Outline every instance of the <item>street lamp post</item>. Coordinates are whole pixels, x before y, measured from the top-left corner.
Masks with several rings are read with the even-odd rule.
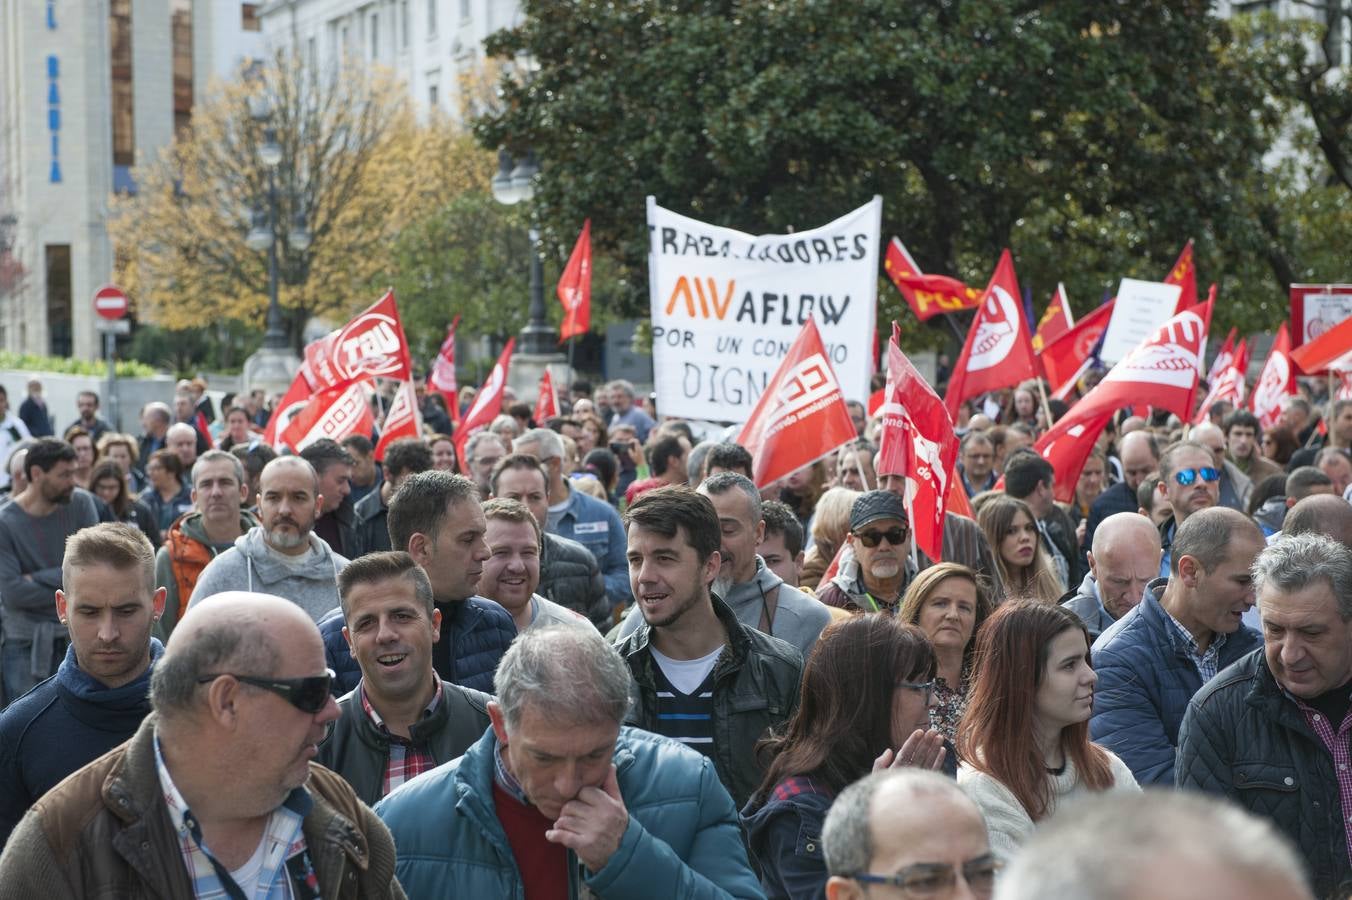
[[[527,325],[520,333],[520,345],[523,353],[549,357],[557,353],[557,336],[547,319],[544,300],[543,273],[538,225],[533,211],[528,233],[530,248],[530,300]],[[534,181],[539,172],[533,151],[528,151],[524,159],[516,160],[505,149],[499,151],[499,172],[491,181],[494,198],[507,206],[533,199]]]
[[[276,141],[276,130],[271,124],[272,112],[266,98],[260,98],[253,105],[250,116],[264,128],[264,141],[259,150],[259,160],[267,171],[268,185],[266,210],[255,207],[252,212],[252,226],[245,243],[254,251],[268,251],[268,279],[269,301],[263,347],[270,350],[284,350],[289,346],[278,299],[278,248],[280,211],[276,183],[276,171],[282,160],[282,149]],[[303,211],[297,208],[287,239],[289,248],[302,252],[310,245],[310,236],[307,230]]]

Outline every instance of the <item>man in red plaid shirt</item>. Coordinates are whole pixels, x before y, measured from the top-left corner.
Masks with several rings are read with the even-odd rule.
[[[361,683],[338,702],[342,712],[330,737],[321,746],[318,761],[343,776],[362,800],[371,806],[408,780],[462,754],[488,729],[487,694],[442,681],[432,667],[432,649],[439,635],[442,614],[434,606],[429,576],[404,552],[372,553],[351,562],[339,576],[339,589],[345,624],[343,634],[362,673]]]

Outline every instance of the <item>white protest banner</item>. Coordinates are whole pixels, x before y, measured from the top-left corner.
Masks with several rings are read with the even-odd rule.
[[[1152,337],[1157,330],[1175,314],[1178,299],[1182,290],[1180,285],[1123,278],[1120,283],[1113,312],[1105,333],[1100,359],[1110,366],[1123,359],[1139,345]]]
[[[863,402],[869,396],[879,265],[881,197],[818,229],[791,234],[755,236],[701,222],[661,208],[650,195],[646,204],[650,239],[649,271],[655,386],[658,410],[665,415],[731,422],[745,421],[810,315],[815,319],[831,364],[846,398]]]
[[[1306,284],[1290,284],[1291,322],[1290,334],[1292,349],[1296,349],[1308,342],[1315,340],[1326,331],[1352,315],[1352,285],[1344,284],[1311,285]]]

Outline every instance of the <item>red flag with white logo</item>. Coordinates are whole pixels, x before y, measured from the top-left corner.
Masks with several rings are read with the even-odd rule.
[[[1245,380],[1248,356],[1246,340],[1241,338],[1239,347],[1229,353],[1229,361],[1226,368],[1215,375],[1211,382],[1208,394],[1202,403],[1193,421],[1194,425],[1201,424],[1207,420],[1211,407],[1220,402],[1227,402],[1238,408],[1243,401],[1246,387]]]
[[[1251,410],[1259,420],[1261,428],[1266,430],[1277,424],[1284,401],[1297,393],[1295,369],[1290,357],[1290,340],[1286,325],[1284,321],[1279,329],[1270,353],[1251,396]]]
[[[907,480],[905,497],[916,547],[935,560],[941,559],[944,519],[959,445],[948,410],[933,390],[900,350],[894,341],[889,341],[887,379],[881,422],[878,475],[904,474]]]
[[[278,437],[278,444],[288,446],[297,454],[319,439],[324,438],[340,441],[353,434],[370,435],[375,427],[370,402],[373,391],[369,379],[317,392],[302,410],[291,419]]]
[[[759,489],[817,460],[857,438],[839,383],[826,355],[814,317],[810,316],[769,382],[736,440],[751,453],[753,460],[753,479]]]
[[[403,438],[420,437],[422,433],[422,424],[413,381],[405,381],[399,385],[386,416],[381,432],[380,438],[375,448],[374,456],[377,461],[383,461],[386,449],[392,442]]]
[[[1087,458],[1104,426],[1117,410],[1148,398],[1151,406],[1172,412],[1185,419],[1191,412],[1202,365],[1202,355],[1212,307],[1209,302],[1175,315],[1147,340],[1135,348],[1036,442],[1034,449],[1050,462],[1055,470],[1055,498],[1064,503],[1072,502],[1079,477]]]
[[[948,276],[923,274],[900,240],[894,236],[886,249],[884,260],[885,272],[920,320],[924,321],[937,314],[944,314],[976,308],[981,300],[980,291]]]
[[[590,328],[590,304],[592,261],[590,237],[590,218],[584,220],[584,225],[562,274],[557,289],[557,296],[563,308],[564,316],[560,328],[560,342],[574,336],[585,334]]]
[[[504,387],[506,386],[511,357],[514,347],[515,338],[511,337],[508,341],[488,377],[476,396],[475,400],[455,434],[457,458],[464,460],[464,447],[470,437],[488,426],[501,411]]]
[[[306,372],[306,367],[302,364],[286,393],[276,404],[264,431],[263,440],[274,447],[278,444],[279,433],[283,431],[292,418],[307,406],[313,395]]]
[[[1176,312],[1182,312],[1198,304],[1198,297],[1192,239],[1189,239],[1163,283],[1180,285],[1181,290],[1176,307]]]
[[[945,400],[950,416],[956,421],[962,403],[968,398],[1001,388],[1012,386],[1039,374],[1028,331],[1021,309],[1020,295],[1010,251],[1005,248],[988,286],[961,353],[953,369]]]
[[[452,421],[459,422],[458,388],[455,369],[455,331],[461,316],[457,315],[452,321],[427,378],[427,387],[440,393],[446,401]]]
[[[1057,290],[1053,295],[1032,339],[1033,351],[1040,355],[1045,347],[1069,332],[1075,325],[1063,284],[1058,282]]]
[[[547,419],[560,416],[560,411],[558,397],[554,387],[550,370],[546,368],[541,377],[538,388],[537,399],[533,414],[533,418],[537,425],[542,425]]]
[[[411,359],[392,290],[380,300],[348,322],[345,326],[308,345],[305,349],[305,358],[313,389],[320,390],[342,387],[374,377],[407,380],[411,378]]]
[[[1233,364],[1235,357],[1235,339],[1237,335],[1237,327],[1232,327],[1225,341],[1214,360],[1207,377],[1209,383],[1213,382]]]

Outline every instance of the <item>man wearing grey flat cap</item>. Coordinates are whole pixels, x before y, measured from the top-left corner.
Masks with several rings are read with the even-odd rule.
[[[818,598],[822,603],[854,612],[886,612],[894,614],[916,570],[909,556],[910,524],[902,497],[888,491],[876,490],[861,494],[852,506],[846,542],[854,558],[841,566],[839,571],[819,593]]]

